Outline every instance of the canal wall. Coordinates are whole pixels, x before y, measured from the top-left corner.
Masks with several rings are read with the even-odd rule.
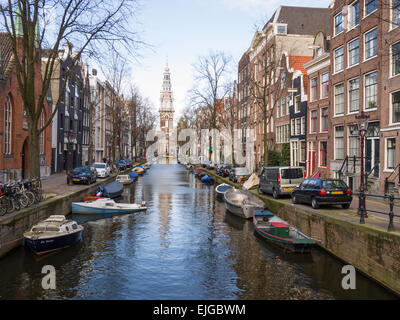
[[[400,295],[400,232],[388,232],[370,225],[352,221],[340,216],[336,216],[333,211],[331,214],[301,206],[297,206],[290,203],[277,200],[259,194],[257,190],[251,191],[266,203],[266,208],[317,241],[318,245],[344,262],[353,266],[359,271],[399,295]],[[216,179],[217,183],[226,183],[238,187],[238,185],[231,182],[226,178],[222,178],[207,169],[207,173]]]
[[[85,197],[92,195],[100,185],[104,185],[115,180],[116,174],[114,174],[109,177],[101,180],[91,185],[85,187],[77,191],[68,194],[55,196],[40,203],[16,212],[4,216],[0,218],[0,258],[4,257],[11,250],[23,244],[23,233],[30,229],[35,224],[47,218],[51,215],[66,215],[70,214],[73,201],[74,202],[80,202]]]

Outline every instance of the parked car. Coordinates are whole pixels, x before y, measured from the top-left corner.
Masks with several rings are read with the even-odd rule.
[[[278,199],[282,195],[291,195],[294,189],[300,185],[304,181],[305,177],[305,169],[302,167],[264,167],[262,170],[260,175],[259,190],[260,193],[267,193],[272,194],[275,199]]]
[[[95,163],[91,166],[95,168],[97,172],[97,176],[101,178],[105,178],[110,176],[111,169],[110,168],[108,164],[104,163]]]
[[[341,205],[345,209],[350,207],[352,200],[352,191],[343,180],[335,179],[321,179],[311,178],[303,181],[292,193],[292,203],[302,203],[311,204],[314,209],[318,209],[320,205]]]
[[[231,165],[225,165],[221,168],[220,173],[220,175],[223,177],[228,177],[231,169]]]
[[[240,178],[244,178],[247,179],[250,175],[250,173],[248,169],[244,167],[238,167],[232,169],[229,176],[229,180],[234,182],[237,183]]]
[[[209,164],[210,166],[211,161],[205,160],[201,163],[201,164],[203,168],[206,168],[204,169],[208,168]]]
[[[115,163],[117,168],[121,171],[126,170],[126,165],[125,161],[121,160],[117,160]]]
[[[216,174],[219,175],[220,173],[221,168],[226,164],[217,164],[215,168]]]
[[[132,166],[132,160],[128,159],[126,159],[122,160],[126,163],[126,167],[129,168],[133,167]]]
[[[75,168],[72,172],[72,180],[74,184],[80,183],[91,184],[97,181],[97,172],[95,168],[93,167],[78,167],[80,168]]]

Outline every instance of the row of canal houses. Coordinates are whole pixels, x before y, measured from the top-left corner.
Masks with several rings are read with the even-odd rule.
[[[47,106],[41,116],[40,124],[43,125],[52,114],[65,80],[65,74],[70,67],[74,68],[67,82],[64,96],[51,124],[40,136],[40,156],[41,176],[48,176],[55,173],[61,173],[72,168],[83,166],[93,162],[103,162],[103,158],[112,158],[113,154],[112,149],[115,142],[115,133],[113,129],[113,119],[121,122],[122,137],[116,147],[117,151],[115,157],[121,158],[130,156],[130,119],[124,114],[115,116],[115,110],[121,110],[122,113],[126,112],[124,108],[116,108],[118,104],[123,105],[123,96],[118,95],[109,82],[101,80],[97,73],[96,69],[89,70],[89,65],[80,60],[72,67],[71,62],[75,54],[71,43],[66,43],[63,49],[59,51],[58,63],[54,70],[47,98]],[[3,33],[0,38],[0,181],[4,182],[29,177],[28,127],[21,96],[19,92],[12,56],[12,52],[10,40],[7,34]],[[35,81],[36,89],[40,92],[42,83],[41,70],[44,71],[47,51],[42,49],[41,56],[41,61],[37,61]],[[89,149],[90,143],[93,147],[93,158],[89,160]]]
[[[345,180],[353,190],[357,190],[360,182],[360,128],[366,128],[365,149],[365,171],[368,176],[368,191],[374,193],[383,193],[388,186],[397,192],[399,183],[400,143],[400,0],[334,0],[328,8],[315,8],[280,6],[261,30],[255,34],[248,50],[243,54],[238,67],[238,128],[253,128],[254,132],[256,167],[261,165],[264,152],[264,117],[255,86],[263,88],[268,103],[266,107],[267,121],[266,135],[268,148],[280,151],[290,148],[290,165],[295,166],[305,166],[307,176],[341,178]]]

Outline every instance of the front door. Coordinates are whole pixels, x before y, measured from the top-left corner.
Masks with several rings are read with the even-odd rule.
[[[378,138],[367,138],[365,149],[366,161],[365,160],[366,166],[365,165],[366,171],[365,169],[366,173],[368,173],[373,169],[375,165],[379,163],[380,142]],[[374,171],[373,174],[374,177],[379,177],[379,166],[377,166]]]

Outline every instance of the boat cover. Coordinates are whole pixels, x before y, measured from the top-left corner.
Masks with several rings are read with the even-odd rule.
[[[119,197],[123,192],[124,189],[123,184],[117,181],[115,181],[103,187],[103,192],[102,192],[104,197],[113,198]]]
[[[218,192],[222,192],[222,193],[227,191],[228,190],[233,188],[232,186],[224,184],[217,186],[217,190]]]
[[[245,190],[249,190],[254,187],[259,185],[259,179],[257,175],[256,174],[252,174],[250,178],[244,183],[243,188]]]
[[[133,171],[129,173],[128,172],[128,176],[135,181],[138,179],[139,174],[137,172]]]
[[[204,175],[201,179],[202,182],[205,183],[210,182],[214,182],[214,179],[208,176],[209,175]]]

